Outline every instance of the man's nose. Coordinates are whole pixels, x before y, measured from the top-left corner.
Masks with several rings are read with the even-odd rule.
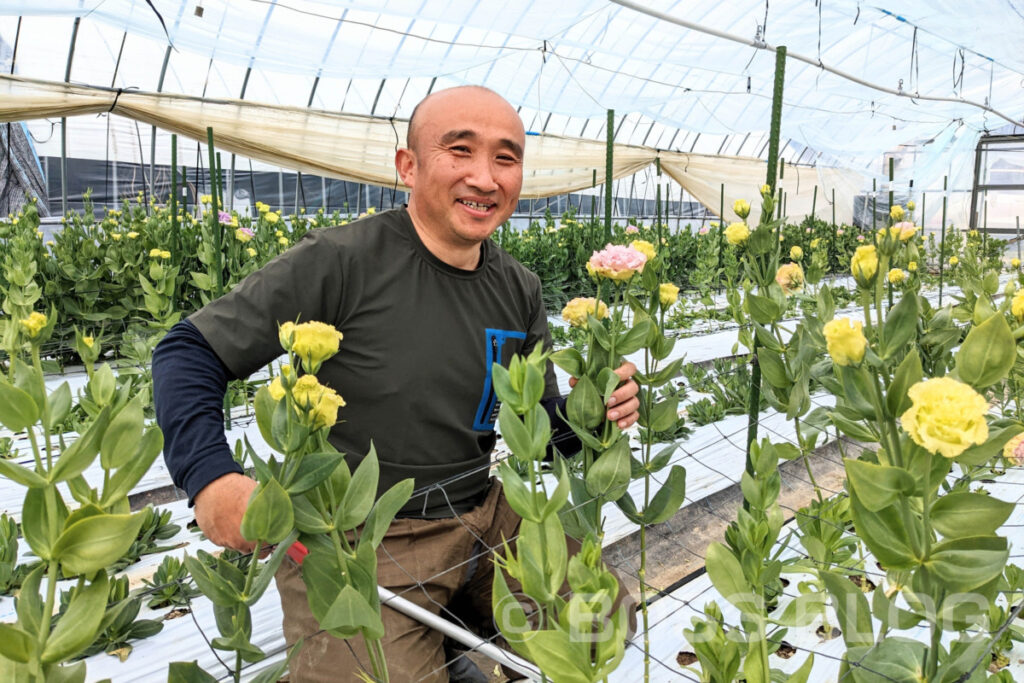
[[[492,192],[498,190],[498,184],[496,180],[494,170],[491,161],[485,157],[473,160],[466,179],[467,184],[474,188],[484,192]]]

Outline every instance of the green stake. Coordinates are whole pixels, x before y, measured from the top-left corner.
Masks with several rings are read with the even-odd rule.
[[[218,168],[214,143],[213,128],[208,126],[207,131],[209,160],[211,172],[211,214],[212,220],[211,229],[213,233],[214,245],[214,298],[218,298],[222,295],[223,285],[222,263],[223,229],[219,220],[219,204],[214,169]]]
[[[943,281],[943,277],[944,267],[946,259],[945,254],[945,238],[946,230],[948,177],[944,175],[943,190],[943,203],[941,225],[939,275],[939,306],[941,307],[942,303]]]
[[[177,138],[176,134],[172,134],[171,139],[171,156],[170,175],[171,185],[170,202],[173,248],[173,255],[174,263],[180,263],[181,259],[180,251],[177,209]]]
[[[606,148],[605,201],[605,238],[606,242],[610,242],[612,233],[611,223],[612,219],[612,198],[614,129],[614,110],[609,109],[607,113]]]
[[[774,194],[776,183],[775,177],[778,160],[778,152],[781,122],[782,98],[785,72],[786,46],[778,46],[776,50],[775,72],[771,116],[766,181]],[[745,469],[753,477],[754,469],[751,459],[751,446],[757,437],[757,422],[760,400],[761,373],[757,358],[758,341],[755,334],[751,352],[751,381],[749,393]],[[749,503],[744,499],[744,508],[749,509]]]

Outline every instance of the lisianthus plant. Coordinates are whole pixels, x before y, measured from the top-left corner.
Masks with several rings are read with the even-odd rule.
[[[263,439],[277,454],[264,461],[251,448],[249,452],[259,484],[253,492],[241,524],[241,535],[255,544],[254,557],[273,545],[278,546],[266,563],[252,562],[246,574],[217,557],[215,570],[193,557],[185,560],[199,588],[215,603],[223,636],[213,641],[214,647],[236,651],[236,681],[243,661],[256,661],[266,656],[251,641],[250,607],[260,598],[287,551],[296,539],[308,550],[301,567],[310,607],[321,628],[339,638],[363,637],[373,677],[381,682],[389,680],[381,640],[384,634],[377,588],[377,550],[396,513],[410,498],[414,480],[405,478],[376,499],[380,467],[373,446],[354,472],[327,438],[345,402],[333,388],[321,384],[316,376],[324,362],[337,353],[343,335],[327,323],[313,321],[299,324],[287,322],[280,327],[279,340],[289,359],[270,385],[259,389],[255,398],[256,419]]]
[[[500,401],[499,428],[515,459],[527,467],[526,483],[506,460],[497,469],[509,504],[522,518],[514,547],[506,543],[503,554],[496,555],[492,599],[496,623],[506,640],[516,651],[539,665],[544,680],[590,683],[606,679],[623,658],[628,625],[626,607],[613,608],[620,586],[601,560],[601,542],[590,533],[575,554],[569,555],[569,548],[560,515],[569,497],[571,485],[565,461],[556,459],[557,483],[549,494],[540,473],[551,435],[549,415],[540,403],[548,354],[538,344],[528,357],[513,356],[508,369],[496,363],[492,369],[495,391]],[[514,594],[505,575],[513,580]],[[528,602],[530,612],[521,603]]]
[[[1006,539],[996,533],[1014,507],[969,487],[970,476],[953,485],[946,481],[954,462],[966,476],[973,467],[989,462],[1021,428],[1018,422],[990,417],[986,395],[1002,385],[1017,356],[1014,334],[1007,323],[1008,300],[997,311],[990,296],[979,286],[972,327],[956,353],[951,371],[945,375],[946,363],[932,363],[937,376],[926,377],[922,361],[929,333],[921,328],[922,301],[912,289],[901,290],[902,297],[890,308],[885,285],[890,264],[907,248],[893,214],[893,224],[881,232],[875,245],[860,247],[850,266],[861,293],[863,320],[830,320],[823,329],[830,361],[818,378],[838,397],[829,418],[842,434],[877,447],[865,450],[858,459],[845,459],[851,515],[858,536],[888,573],[888,589],[875,591],[873,612],[884,624],[876,642],[866,598],[858,591],[851,594],[849,582],[823,568],[821,576],[832,597],[848,649],[844,667],[858,681],[870,670],[916,671],[926,680],[953,680],[971,669],[987,644],[985,639],[962,636],[947,647],[942,644],[943,631],[961,632],[982,622],[995,598],[1008,555]],[[930,644],[883,635],[896,621],[904,628],[923,621],[931,630]],[[909,611],[894,607],[897,593],[909,606]]]
[[[30,363],[14,355],[10,360],[10,377],[0,376],[0,421],[7,429],[27,435],[35,465],[26,467],[0,459],[0,474],[26,488],[22,514],[22,535],[40,562],[23,580],[16,607],[17,621],[0,625],[0,678],[13,681],[84,681],[85,663],[63,664],[79,655],[128,608],[128,601],[108,605],[108,569],[126,552],[135,539],[147,513],[130,513],[127,495],[149,468],[162,448],[162,434],[157,427],[144,425],[141,401],[116,394],[111,371],[97,371],[88,382],[100,410],[95,417],[82,424],[78,438],[68,445],[54,427],[62,423],[74,406],[68,383],[47,392],[38,351],[54,329],[55,317],[34,312],[18,322],[21,328],[17,336],[28,344]],[[78,579],[60,622],[53,622],[57,583],[62,577]],[[94,489],[81,474],[98,458],[103,472],[102,485]],[[72,510],[63,492],[65,484],[78,507]]]

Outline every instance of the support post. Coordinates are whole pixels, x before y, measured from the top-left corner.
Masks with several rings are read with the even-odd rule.
[[[980,179],[982,151],[984,136],[982,136],[979,141],[975,151],[975,161],[971,194],[971,205],[969,221],[969,229],[977,229],[977,211],[978,187]]]
[[[721,239],[724,234],[724,183],[720,183],[720,202],[718,248],[718,268],[721,269],[723,256],[722,239]]]
[[[785,72],[786,46],[778,46],[776,50],[775,72],[770,127],[766,182],[774,195],[776,183],[775,179],[780,132],[783,89]],[[751,447],[757,436],[758,416],[759,412],[761,373],[757,358],[757,337],[755,334],[751,352],[751,383],[749,391],[745,467],[750,476],[755,474],[751,457]],[[744,507],[749,509],[749,503],[744,500]]]
[[[62,206],[62,215],[67,215],[68,209],[67,166],[67,133],[66,129],[67,117],[61,117],[61,184]],[[76,17],[73,26],[66,67],[64,83],[69,83],[76,43],[81,17]]]
[[[611,242],[612,201],[613,165],[614,150],[613,150],[615,130],[614,129],[614,110],[610,109],[607,112],[606,147],[605,202],[605,238],[606,242]]]
[[[948,176],[944,176],[943,187],[943,203],[941,221],[940,244],[939,273],[939,296],[938,303],[941,308],[942,302],[944,266],[946,261],[945,250],[946,221],[947,217],[948,187]]]
[[[170,176],[171,188],[169,201],[171,216],[173,255],[173,262],[180,263],[181,258],[180,251],[180,239],[178,227],[177,200],[177,134],[171,134],[171,153]]]
[[[223,280],[222,263],[223,229],[219,219],[219,200],[215,176],[211,174],[211,205],[210,209],[214,244],[214,298],[219,298],[223,292]],[[218,168],[214,143],[213,131],[212,127],[207,127],[207,134],[209,165],[210,170]]]
[[[812,209],[811,213],[812,225],[816,217],[816,204],[818,191],[818,187],[819,186],[815,185],[813,190],[812,205]]]

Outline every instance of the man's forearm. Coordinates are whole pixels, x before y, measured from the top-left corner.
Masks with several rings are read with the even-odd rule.
[[[190,501],[210,482],[230,472],[242,472],[241,467],[234,461],[224,433],[223,399],[231,373],[196,327],[186,320],[176,324],[155,349],[152,364],[154,402],[157,421],[164,433],[164,457],[174,483],[187,492]]]

